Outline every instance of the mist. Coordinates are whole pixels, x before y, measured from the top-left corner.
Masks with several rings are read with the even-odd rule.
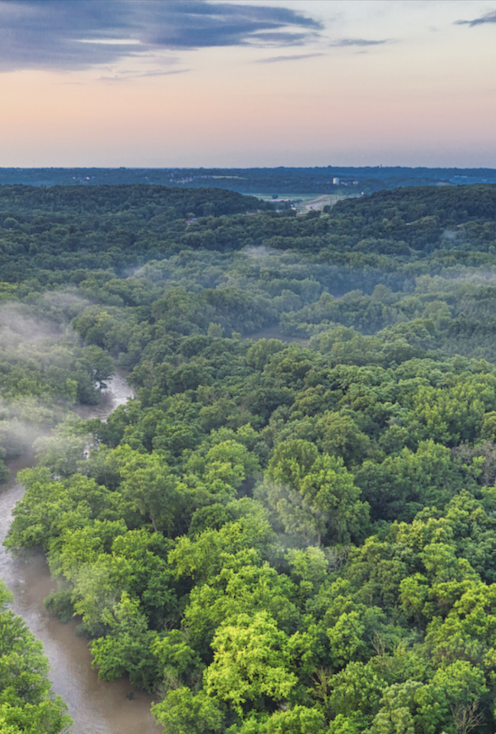
[[[71,319],[90,303],[73,290],[39,293],[34,303],[8,302],[0,306],[0,388],[2,395],[0,399],[0,461],[10,460],[32,450],[34,444],[41,439],[46,439],[56,425],[63,421],[77,402],[80,389],[75,371],[81,373],[80,361],[84,351],[81,339],[70,324]],[[3,468],[4,479],[7,474]]]

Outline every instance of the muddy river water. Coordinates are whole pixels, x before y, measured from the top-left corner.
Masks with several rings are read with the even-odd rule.
[[[91,668],[91,658],[86,640],[75,636],[75,623],[62,624],[46,613],[42,600],[54,586],[43,557],[36,557],[26,561],[13,558],[1,544],[5,537],[11,522],[11,512],[23,494],[23,488],[15,479],[17,471],[35,463],[32,454],[8,463],[13,479],[0,490],[0,576],[15,595],[13,610],[23,617],[28,626],[37,638],[41,640],[51,666],[50,676],[55,692],[65,699],[74,722],[71,733],[78,734],[158,734],[163,731],[154,721],[149,711],[152,697],[142,693],[132,687],[126,679],[110,683],[98,680],[96,672]],[[83,408],[78,411],[83,418],[96,417],[106,418],[115,408],[124,403],[133,394],[122,374],[116,374],[104,393],[102,402],[97,407]]]

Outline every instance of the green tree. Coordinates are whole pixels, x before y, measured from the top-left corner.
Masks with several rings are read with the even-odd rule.
[[[67,729],[71,722],[66,706],[60,697],[53,695],[48,675],[49,665],[43,653],[41,642],[35,640],[22,619],[6,608],[13,599],[12,595],[0,580],[0,725],[2,733],[17,734],[28,732],[35,734],[59,734]]]
[[[222,713],[214,700],[202,691],[195,695],[188,687],[183,687],[168,691],[163,701],[152,706],[152,712],[157,721],[163,726],[166,734],[216,734],[221,731],[223,720]]]
[[[166,534],[172,533],[178,518],[182,510],[182,498],[180,493],[177,489],[177,480],[171,472],[169,467],[162,457],[156,453],[148,455],[133,451],[127,447],[123,447],[123,462],[121,473],[123,480],[121,487],[122,494],[140,513],[151,521],[156,533],[160,527]]]
[[[291,662],[287,635],[279,629],[271,616],[266,612],[258,612],[253,617],[243,614],[228,620],[218,628],[212,644],[214,655],[214,661],[204,673],[204,680],[207,693],[229,704],[241,716],[243,712],[243,706],[249,702],[263,709],[266,700],[275,702],[287,700],[298,680],[291,670]]]
[[[320,544],[323,537],[330,543],[347,543],[360,532],[360,528],[367,520],[367,505],[360,501],[360,490],[354,485],[353,477],[344,466],[342,458],[319,454],[314,444],[301,440],[293,440],[279,445],[269,463],[268,476],[268,501],[276,512],[286,531],[292,534],[300,534],[307,542]]]
[[[131,683],[151,692],[157,684],[159,670],[157,661],[152,651],[157,638],[157,633],[148,629],[147,620],[139,609],[139,603],[129,597],[127,593],[123,592],[121,599],[110,616],[109,612],[106,620],[111,630],[106,636],[93,641],[90,647],[93,657],[93,665],[98,668],[98,676],[105,680],[114,680],[120,677],[125,673],[129,674]]]

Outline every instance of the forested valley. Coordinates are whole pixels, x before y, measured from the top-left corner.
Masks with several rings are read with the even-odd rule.
[[[150,185],[35,188],[21,185],[0,187],[0,473],[7,479],[7,461],[34,443],[39,463],[19,475],[27,490],[18,507],[5,545],[15,554],[42,550],[59,585],[44,603],[62,622],[76,617],[102,679],[125,677],[154,696],[153,715],[169,734],[491,734],[496,720],[496,185],[400,188],[350,200],[299,216],[229,190],[170,188]],[[0,730],[6,734],[61,732],[68,722],[62,701],[52,696],[42,652],[18,618],[6,609],[10,594],[0,588]],[[137,395],[103,421],[79,419],[72,407],[99,402],[99,391],[117,367],[124,369]]]

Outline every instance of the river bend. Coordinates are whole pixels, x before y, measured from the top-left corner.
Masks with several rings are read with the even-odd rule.
[[[51,578],[43,556],[33,557],[28,561],[13,558],[1,544],[5,538],[12,520],[11,513],[25,490],[15,479],[18,470],[34,465],[34,457],[31,453],[8,463],[13,479],[0,490],[0,576],[14,594],[13,610],[23,618],[34,635],[41,640],[51,666],[50,678],[55,692],[61,695],[67,704],[74,723],[71,734],[158,734],[163,729],[156,724],[149,711],[152,698],[134,688],[124,679],[111,683],[98,680],[96,672],[91,668],[91,657],[86,640],[75,636],[76,622],[64,624],[47,614],[42,601],[55,586]],[[79,408],[77,412],[84,418],[100,417],[104,419],[117,407],[125,403],[133,394],[123,374],[117,373],[109,383],[98,406]]]

